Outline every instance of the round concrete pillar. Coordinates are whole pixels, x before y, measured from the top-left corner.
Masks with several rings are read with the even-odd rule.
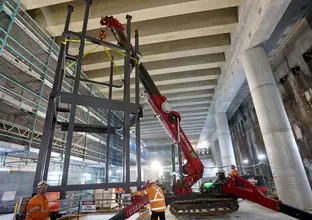
[[[231,136],[229,127],[226,113],[216,113],[215,116],[216,123],[217,129],[217,133],[221,158],[222,164],[223,167],[224,165],[224,170],[229,173],[231,169],[230,168],[231,165],[236,165],[234,153]]]
[[[242,61],[254,104],[268,157],[271,167],[276,187],[280,200],[285,203],[300,208],[312,208],[312,195],[310,186],[304,168],[286,112],[278,89],[268,60],[264,50],[260,45],[245,51],[242,57]]]

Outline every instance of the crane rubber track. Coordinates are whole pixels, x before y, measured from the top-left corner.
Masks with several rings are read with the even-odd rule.
[[[195,216],[212,215],[216,215],[235,212],[239,209],[239,206],[237,200],[232,198],[196,198],[192,199],[175,200],[170,206],[170,213],[177,217],[188,216]]]

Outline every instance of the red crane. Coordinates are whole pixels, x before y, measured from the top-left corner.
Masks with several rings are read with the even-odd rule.
[[[174,194],[166,197],[166,204],[170,206],[171,213],[178,215],[190,214],[195,215],[217,214],[238,211],[238,205],[237,198],[243,198],[275,211],[284,213],[296,218],[305,220],[312,219],[312,214],[287,205],[277,200],[272,199],[264,195],[256,186],[239,176],[234,176],[227,179],[222,172],[217,174],[218,178],[214,185],[208,193],[202,193],[192,194],[192,185],[202,178],[204,167],[202,163],[180,125],[181,117],[179,113],[171,110],[171,107],[166,97],[162,96],[143,64],[143,63],[138,64],[132,61],[132,66],[139,65],[139,72],[140,80],[148,96],[147,100],[152,109],[157,117],[161,122],[171,137],[174,143],[178,143],[186,161],[182,168],[183,174],[175,185]],[[123,32],[124,28],[113,16],[101,18],[101,23],[111,29],[119,44],[125,48],[128,48],[126,37]],[[128,218],[144,206],[149,202],[147,196],[142,197],[135,197],[131,205],[125,208],[111,219],[114,220],[119,220]],[[132,50],[130,56],[135,57],[139,60],[139,55],[135,53],[131,45]]]

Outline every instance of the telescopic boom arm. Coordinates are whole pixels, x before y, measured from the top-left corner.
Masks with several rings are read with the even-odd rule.
[[[178,112],[172,111],[171,106],[165,96],[162,96],[143,64],[144,63],[137,63],[131,60],[133,69],[137,65],[139,65],[139,74],[140,80],[148,96],[147,99],[148,102],[155,114],[166,129],[168,133],[171,137],[175,145],[180,140],[180,147],[187,162],[183,165],[182,170],[184,176],[180,178],[175,185],[175,189],[174,190],[175,194],[188,194],[192,192],[191,186],[195,183],[201,178],[204,171],[204,167],[186,135],[180,125],[181,117]],[[131,44],[129,45],[126,37],[121,27],[112,25],[110,27],[114,35],[118,42],[118,44],[124,48],[124,50],[130,50],[131,56],[132,57],[139,59],[141,55],[136,53]],[[117,23],[119,22],[112,22],[110,19],[111,24]],[[178,137],[180,133],[180,138]]]

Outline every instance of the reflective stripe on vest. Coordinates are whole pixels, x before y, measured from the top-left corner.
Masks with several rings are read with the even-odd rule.
[[[164,201],[164,198],[162,198],[158,199],[150,200],[150,202]]]
[[[47,210],[45,210],[44,206],[43,199],[40,195],[39,198],[41,206],[41,212],[45,213],[49,211]]]
[[[29,210],[30,213],[36,210],[40,209],[40,207],[36,206],[32,208]]]
[[[161,210],[166,208],[164,205],[163,207],[153,208],[151,208],[152,211]]]
[[[160,191],[160,187],[156,186],[158,187],[156,188],[153,186],[152,188],[154,189],[156,193],[155,194],[153,201],[155,201],[156,200],[158,195],[160,195],[161,198],[164,198],[164,194],[163,196]]]

